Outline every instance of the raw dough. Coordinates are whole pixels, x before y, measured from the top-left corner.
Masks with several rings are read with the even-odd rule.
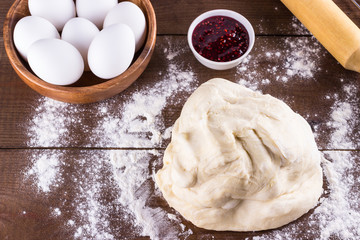
[[[321,155],[317,148],[310,126],[301,116],[295,113],[283,102],[269,95],[263,95],[237,84],[219,78],[210,80],[199,87],[186,102],[179,118],[174,125],[171,142],[166,149],[163,161],[164,166],[156,175],[156,182],[169,204],[198,227],[215,230],[254,231],[280,227],[298,218],[316,205],[322,192],[322,184]]]

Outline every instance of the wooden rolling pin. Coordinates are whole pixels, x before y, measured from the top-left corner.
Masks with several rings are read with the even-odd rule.
[[[330,53],[337,59],[339,63],[347,69],[360,72],[360,30],[340,8],[331,0],[281,0],[284,4],[307,28]]]

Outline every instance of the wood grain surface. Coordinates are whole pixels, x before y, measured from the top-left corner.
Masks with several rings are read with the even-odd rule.
[[[143,90],[164,78],[161,74],[167,71],[169,64],[166,52],[170,45],[180,49],[176,59],[176,64],[183,64],[196,75],[196,86],[216,76],[238,82],[243,78],[251,77],[258,90],[272,95],[283,100],[295,111],[304,117],[312,127],[320,150],[326,152],[350,152],[359,163],[360,161],[360,121],[355,121],[348,133],[350,140],[355,143],[349,148],[340,144],[330,144],[329,137],[334,128],[328,124],[334,102],[340,99],[358,109],[360,105],[360,91],[357,91],[351,99],[347,99],[345,86],[355,86],[360,89],[360,74],[346,70],[307,32],[280,1],[264,0],[226,0],[212,1],[200,0],[196,1],[184,0],[174,1],[156,0],[152,1],[157,18],[158,30],[155,50],[147,68],[137,81],[122,93],[102,102],[77,106],[81,111],[75,112],[73,117],[77,119],[81,118],[84,126],[95,126],[101,119],[101,115],[97,114],[98,106],[109,101],[121,104],[139,90]],[[0,239],[74,239],[74,230],[66,224],[75,209],[73,200],[77,190],[73,186],[73,177],[82,174],[74,171],[78,159],[84,158],[85,154],[106,153],[110,151],[150,151],[155,148],[162,154],[170,140],[165,140],[159,144],[139,149],[131,144],[119,146],[114,143],[104,146],[96,142],[89,132],[74,128],[65,143],[45,146],[30,144],[29,127],[36,112],[36,108],[43,97],[24,84],[12,68],[4,49],[2,34],[0,40],[0,219]],[[201,13],[216,8],[223,8],[237,11],[247,17],[254,27],[256,34],[256,41],[246,70],[240,72],[238,68],[223,71],[209,70],[196,61],[187,45],[186,32],[192,20]],[[24,171],[31,166],[31,156],[45,151],[60,151],[64,153],[66,165],[64,176],[65,185],[55,190],[50,197],[38,192],[32,180],[24,178]],[[298,75],[286,75],[287,68],[285,64],[294,49],[294,42],[305,48],[312,47],[318,50],[309,56],[316,64],[313,77],[302,77]],[[244,233],[207,231],[196,227],[182,218],[182,223],[194,233],[186,239],[243,239],[258,236],[256,232]],[[116,214],[122,214],[114,207],[114,216],[108,220],[116,231],[113,236],[117,239],[150,239],[139,235],[128,222],[120,219]],[[179,116],[183,105],[191,91],[187,91],[176,97],[178,101],[168,104],[163,111],[162,117],[165,127],[171,126]],[[316,229],[306,229],[306,223],[312,211],[290,224],[294,226],[304,226],[304,230],[297,233],[297,239],[313,238],[319,235]],[[349,1],[336,0],[335,3],[360,27],[360,11]],[[6,13],[14,1],[0,0],[0,26],[4,24]],[[114,204],[114,189],[104,189],[103,201],[110,207]],[[161,197],[155,196],[149,199],[151,204],[173,212]],[[53,217],[53,209],[60,205],[63,206],[61,216]],[[109,111],[120,114],[116,104],[109,104],[114,107]],[[276,76],[287,76],[287,81],[279,81]],[[360,187],[359,182],[355,191],[359,195]],[[355,177],[360,177],[360,172],[355,172]],[[261,84],[262,80],[267,80],[268,84]]]

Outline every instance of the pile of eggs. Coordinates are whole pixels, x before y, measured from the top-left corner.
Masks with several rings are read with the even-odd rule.
[[[40,78],[49,83],[57,85],[69,85],[79,80],[84,71],[91,71],[98,77],[104,79],[111,79],[123,73],[130,65],[136,52],[141,48],[145,41],[147,29],[145,16],[141,9],[135,4],[128,1],[118,2],[118,0],[76,0],[76,4],[71,0],[28,0],[28,5],[31,15],[20,19],[15,26],[13,36],[15,46],[19,53],[28,63],[33,72]]]

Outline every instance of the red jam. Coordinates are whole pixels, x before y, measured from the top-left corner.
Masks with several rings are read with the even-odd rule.
[[[234,60],[242,56],[247,50],[249,46],[249,35],[245,27],[238,21],[230,17],[224,16],[213,16],[201,21],[195,28],[192,35],[192,45],[199,54],[207,59],[218,62],[226,62]]]

